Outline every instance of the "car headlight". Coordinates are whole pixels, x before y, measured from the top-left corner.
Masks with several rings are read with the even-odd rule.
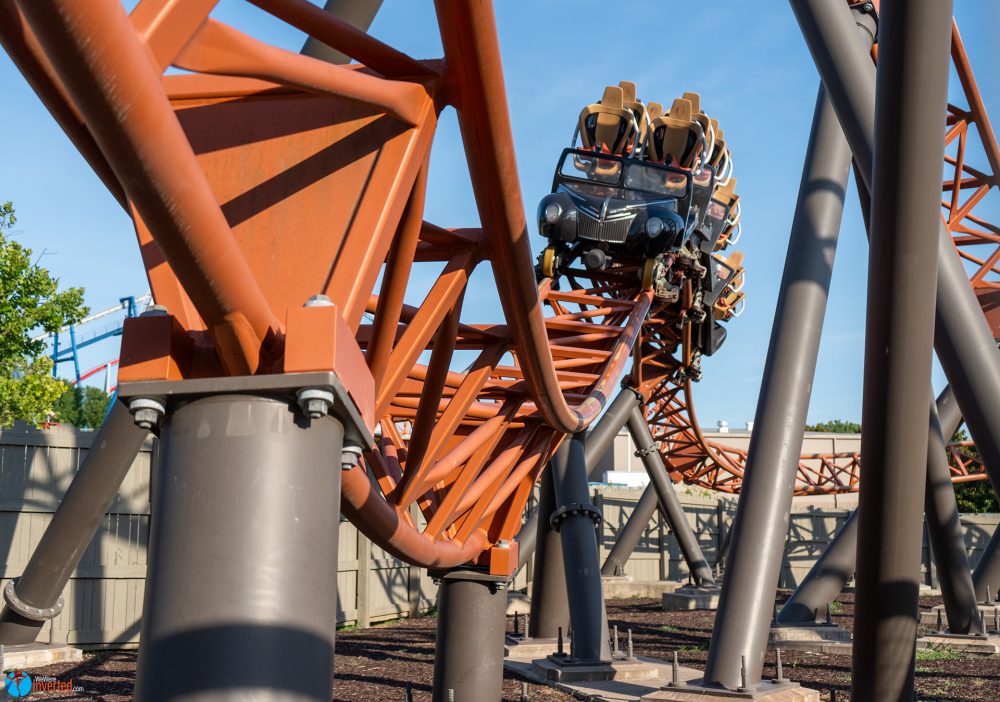
[[[656,238],[664,231],[665,227],[663,220],[657,217],[652,217],[647,220],[645,227],[645,230],[648,236],[652,238]]]
[[[562,213],[562,208],[557,202],[552,202],[545,207],[544,216],[546,222],[551,225],[556,223],[559,219]]]

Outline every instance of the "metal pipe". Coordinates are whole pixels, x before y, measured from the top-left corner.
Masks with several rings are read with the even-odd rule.
[[[743,484],[732,529],[732,543],[705,673],[705,681],[734,689],[741,684],[741,657],[746,655],[750,682],[756,685],[761,679],[772,605],[779,578],[810,393],[812,386],[852,154],[822,86],[818,95],[778,300]]]
[[[946,451],[946,444],[961,422],[961,416],[949,385],[939,396],[930,414],[927,460],[927,472],[924,508],[928,534],[948,622],[949,632],[957,634],[968,634],[979,621],[979,610]]]
[[[601,572],[603,576],[615,576],[624,574],[624,568],[645,532],[656,511],[659,503],[654,486],[650,484],[645,487],[628,520],[617,536],[611,550],[602,567]]]
[[[498,578],[474,571],[458,570],[439,575],[438,608],[432,701],[437,702],[451,702],[455,700],[499,700],[502,695],[504,648],[504,635],[506,623],[506,578]]]
[[[147,431],[136,426],[132,416],[122,402],[115,402],[100,429],[94,436],[91,446],[20,577],[13,587],[15,599],[33,609],[44,610],[55,608],[70,577],[101,524],[110,505],[148,435]],[[17,613],[8,603],[0,614],[0,643],[7,645],[27,644],[34,641],[45,620],[29,618]]]
[[[847,519],[792,595],[779,612],[777,616],[777,623],[783,625],[810,623],[814,622],[816,612],[824,610],[843,590],[846,585],[854,575],[856,567],[858,532],[858,513],[856,509],[848,515]]]
[[[585,455],[586,463],[591,479],[597,479],[592,473],[596,468],[599,462],[612,447],[615,438],[621,429],[626,425],[630,412],[637,402],[635,392],[627,388],[622,388],[611,402],[601,417],[586,434],[585,445]]]
[[[1000,527],[993,532],[973,573],[973,579],[976,596],[979,601],[984,601],[988,595],[987,591],[992,592],[1000,592]]]
[[[383,0],[327,0],[323,8],[325,12],[354,28],[366,33],[370,27],[382,4]],[[308,37],[301,50],[302,54],[334,64],[347,64],[351,60],[348,55],[311,36]]]
[[[940,429],[929,431],[925,504],[928,529],[932,542],[936,568],[940,574],[949,573],[941,581],[946,606],[956,613],[949,616],[949,629],[954,633],[969,633],[965,623],[974,623],[977,609],[950,473],[940,435],[951,436],[962,420],[952,393],[947,387],[939,396],[931,415],[931,427],[937,427],[935,416],[941,416]],[[777,622],[784,625],[813,622],[815,611],[823,611],[843,590],[855,573],[857,553],[857,510],[853,510],[845,523],[778,614]]]
[[[537,527],[528,633],[531,638],[556,638],[559,630],[569,631],[570,619],[562,545],[560,534],[551,528],[550,519],[556,508],[550,463],[540,477]],[[563,452],[569,448],[559,447]]]
[[[515,539],[518,545],[518,564],[516,573],[525,566],[534,554],[537,542],[539,517],[538,516],[538,506],[536,505],[528,514],[524,521],[520,530]]]
[[[944,0],[886,0],[882,3],[876,100],[874,169],[871,174],[872,203],[862,421],[862,451],[866,470],[859,495],[858,552],[851,697],[859,702],[911,701],[914,696],[914,642],[917,634],[920,561],[922,544],[921,509],[925,495],[925,479],[917,479],[913,469],[926,466],[928,431],[926,406],[932,368],[935,289],[926,283],[935,277],[939,241],[941,171],[947,99],[952,2]]]
[[[228,395],[193,400],[169,413],[161,433],[161,464],[154,483],[149,561],[135,697],[143,701],[203,698],[231,700],[253,697],[329,701],[332,682],[336,609],[339,484],[343,425],[331,416],[305,422],[294,404],[260,396]]]
[[[956,397],[970,433],[977,446],[995,492],[1000,495],[1000,360],[995,341],[951,238],[936,211],[934,220],[939,227],[937,281],[937,301],[934,336],[935,350]],[[870,57],[870,41],[858,40],[854,17],[846,4],[821,0],[789,0],[852,149],[861,177],[870,192],[874,149],[875,69]],[[872,24],[866,30],[870,35],[875,31]]]
[[[575,658],[588,661],[608,660],[610,655],[595,524],[600,518],[599,512],[591,503],[588,487],[584,440],[573,436],[564,441],[550,463],[556,509],[550,520],[561,539],[570,616],[574,634]]]
[[[716,585],[712,570],[699,545],[670,480],[645,418],[640,408],[640,399],[633,394],[634,404],[627,425],[656,493],[661,511],[665,516],[668,524],[676,539],[696,585],[704,587],[712,587]],[[623,390],[622,394],[632,391]]]

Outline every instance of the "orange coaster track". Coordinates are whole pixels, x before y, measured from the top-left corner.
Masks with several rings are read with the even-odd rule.
[[[632,363],[633,383],[651,398],[650,418],[675,478],[736,492],[746,455],[705,441],[698,429],[690,402],[691,326],[683,322],[692,282],[682,283],[681,304],[665,305],[640,289],[638,263],[624,261],[601,273],[569,269],[559,278],[537,282],[519,184],[493,11],[489,2],[435,2],[445,57],[418,61],[334,18],[306,0],[251,0],[253,5],[364,64],[334,65],[264,43],[210,17],[214,0],[142,0],[128,17],[116,0],[0,0],[0,41],[82,154],[133,219],[154,297],[171,314],[142,320],[125,331],[120,382],[335,371],[376,440],[358,467],[343,471],[343,512],[378,545],[411,563],[440,569],[475,561],[497,574],[510,573],[518,562],[513,538],[537,476],[565,434],[583,431],[598,417]],[[438,116],[448,106],[457,111],[482,228],[448,229],[423,221],[428,162]],[[491,270],[505,319],[496,325],[463,322],[463,303],[472,272],[482,265]],[[856,488],[857,460],[853,458],[800,471],[800,491],[827,492]],[[407,289],[431,268],[435,276],[427,294],[410,301]],[[959,190],[986,179],[958,158]],[[955,115],[952,124],[986,124],[979,104]],[[476,356],[466,371],[453,372],[458,350]],[[327,295],[332,307],[302,307],[316,294]],[[973,221],[970,206],[952,205],[956,219]],[[997,244],[995,227],[979,237]],[[981,259],[992,273],[996,255]],[[956,223],[956,236],[974,236]],[[186,73],[163,75],[173,65]]]

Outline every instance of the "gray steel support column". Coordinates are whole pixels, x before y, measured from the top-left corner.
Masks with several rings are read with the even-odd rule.
[[[952,392],[947,387],[940,395],[932,412],[928,446],[925,512],[935,560],[935,566],[940,574],[950,631],[954,633],[966,633],[978,612],[953,488],[943,446],[939,436],[951,436],[962,420]],[[816,611],[822,612],[842,591],[855,572],[857,553],[857,513],[855,509],[778,614],[777,622],[784,625],[812,622]],[[936,415],[940,415],[940,430],[936,430]]]
[[[746,657],[750,685],[760,682],[774,598],[778,582],[809,399],[813,381],[852,155],[823,88],[818,96],[783,273],[742,489],[732,529],[733,537],[706,667],[705,681],[733,689],[741,685],[741,658]]]
[[[557,508],[551,519],[553,528],[558,530],[561,539],[570,615],[574,636],[575,658],[588,661],[609,660],[610,654],[595,524],[600,518],[599,512],[591,503],[588,487],[584,440],[576,437],[566,438],[551,461],[551,474]]]
[[[930,543],[948,622],[949,632],[958,634],[978,633],[978,628],[974,629],[979,620],[978,605],[946,451],[946,445],[961,423],[961,416],[949,385],[939,396],[930,414],[927,465],[927,474],[924,510]]]
[[[655,444],[645,417],[640,408],[640,399],[634,398],[635,403],[629,416],[627,425],[657,495],[660,507],[676,539],[696,585],[704,587],[712,587],[716,585],[712,570],[706,559],[688,522],[659,453],[655,448]]]
[[[116,402],[102,426],[93,439],[91,447],[34,551],[24,571],[7,597],[21,603],[20,609],[57,610],[61,594],[84,552],[100,526],[107,510],[147,436],[149,432],[136,426],[127,408],[120,402]],[[15,611],[6,603],[0,616],[0,644],[11,645],[32,643],[47,617],[29,618]]]
[[[934,338],[935,350],[957,399],[969,431],[977,446],[995,492],[1000,496],[1000,354],[963,266],[938,212],[934,216],[939,228],[938,241],[937,298]],[[870,192],[874,149],[875,69],[869,54],[870,41],[859,39],[854,17],[846,4],[824,0],[790,0],[803,34],[850,144],[861,176]]]
[[[518,565],[515,573],[525,566],[534,554],[537,541],[538,529],[538,506],[536,505],[529,513],[515,539],[518,545]]]
[[[137,700],[180,700],[290,699],[328,702],[331,694],[335,630],[342,424],[332,417],[306,421],[293,404],[263,396],[221,395],[191,401],[168,414],[161,429],[161,462],[153,489],[151,539],[136,688]]]
[[[983,602],[987,595],[987,589],[994,595],[999,592],[1000,584],[1000,527],[994,531],[973,573],[973,581],[977,599]]]
[[[952,3],[948,0],[884,0],[881,9],[871,221],[862,420],[862,453],[865,467],[859,498],[859,538],[851,697],[859,702],[911,702],[914,696],[914,668],[922,540],[921,508],[924,502],[927,453],[929,392],[934,332],[935,279],[939,238],[941,171],[947,99]]]
[[[623,574],[625,566],[645,532],[658,507],[658,499],[654,486],[650,484],[645,487],[628,520],[619,533],[610,552],[601,569],[602,575],[613,576]]]
[[[506,620],[506,578],[493,577],[472,571],[455,570],[440,575],[432,702],[460,702],[464,700],[484,702],[500,699],[502,695],[504,644]],[[448,696],[449,690],[453,692],[453,698]]]
[[[853,510],[834,538],[779,612],[777,618],[777,624],[790,625],[815,622],[816,612],[825,612],[826,606],[838,596],[855,573],[858,537],[858,511]]]
[[[537,530],[528,629],[529,638],[556,638],[561,627],[565,636],[569,632],[570,619],[561,535],[551,528],[550,519],[556,508],[550,463],[540,477]]]
[[[596,482],[600,482],[601,476],[594,474],[600,461],[613,446],[614,438],[625,425],[631,409],[636,403],[635,392],[624,386],[607,407],[604,413],[586,434],[585,443],[585,458],[589,477]]]
[[[367,31],[374,20],[384,0],[327,0],[324,6],[324,10],[338,18],[363,31]],[[302,54],[336,64],[346,64],[350,62],[350,57],[309,36],[301,49]]]

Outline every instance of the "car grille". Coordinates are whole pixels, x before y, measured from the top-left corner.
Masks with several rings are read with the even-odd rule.
[[[578,220],[578,236],[585,239],[610,243],[623,243],[627,236],[631,225],[635,217],[635,213],[626,213],[602,220],[597,219],[580,210]]]

